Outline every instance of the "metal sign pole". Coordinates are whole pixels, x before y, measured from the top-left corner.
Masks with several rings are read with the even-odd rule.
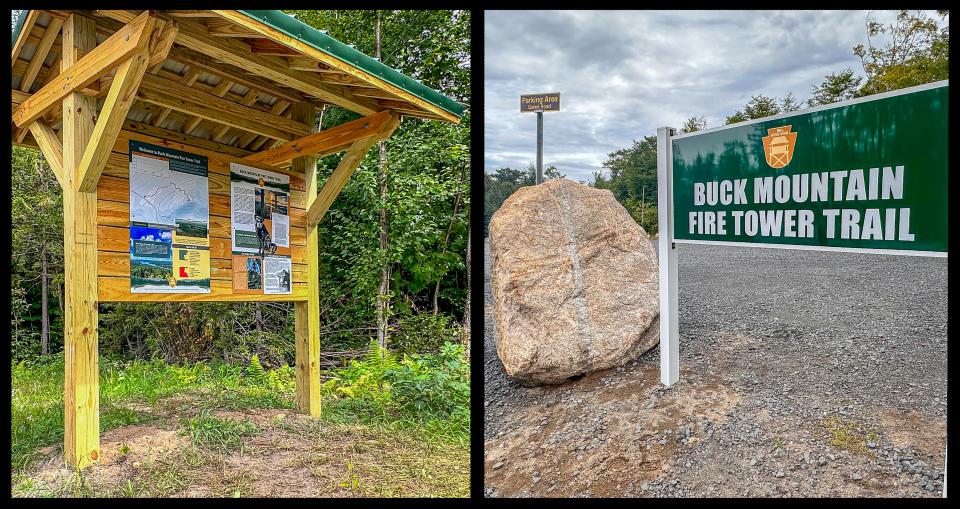
[[[537,170],[536,180],[536,184],[541,184],[543,181],[543,169],[542,165],[543,161],[543,110],[535,112],[537,113],[537,162],[536,166]]]
[[[658,249],[659,259],[660,330],[660,364],[661,382],[669,387],[679,380],[679,338],[678,315],[678,254],[674,240],[672,192],[672,145],[671,138],[675,130],[669,127],[662,127],[657,130],[658,145],[657,150],[658,223],[659,235]]]

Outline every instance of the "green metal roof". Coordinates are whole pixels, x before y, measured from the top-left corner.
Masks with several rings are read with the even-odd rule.
[[[12,45],[15,45],[19,35],[26,20],[30,11],[28,10],[13,11],[21,13],[17,20],[16,25],[13,30]]]
[[[333,57],[372,75],[376,76],[397,87],[458,117],[462,117],[466,105],[455,101],[367,55],[278,10],[238,10],[245,15],[261,22],[292,37],[296,38]],[[29,11],[23,11],[13,31],[13,44],[15,44]]]
[[[465,105],[453,100],[371,57],[300,21],[278,10],[238,10],[242,13],[286,34],[309,44],[318,50],[377,77],[393,85],[458,117],[462,117]]]

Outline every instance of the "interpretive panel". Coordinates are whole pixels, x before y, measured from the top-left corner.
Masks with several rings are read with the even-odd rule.
[[[207,157],[131,140],[129,147],[130,170],[130,284],[132,293],[210,293],[210,250],[209,227],[208,161]]]

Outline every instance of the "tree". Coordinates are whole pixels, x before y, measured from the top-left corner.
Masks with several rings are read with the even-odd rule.
[[[698,117],[691,117],[684,122],[680,129],[680,133],[687,133],[699,131],[707,128],[707,124],[705,118],[702,116]]]
[[[469,165],[469,108],[459,126],[407,117],[379,152],[368,154],[331,208],[320,227],[322,322],[345,332],[333,335],[333,342],[352,343],[356,331],[376,328],[380,343],[389,342],[386,331],[402,326],[404,319],[422,311],[463,314],[465,267],[463,255],[468,235],[466,216],[469,209],[469,179],[462,176]],[[329,11],[291,11],[301,20],[366,53],[378,56],[382,62],[461,102],[470,105],[470,11],[333,10]],[[324,111],[324,128],[357,118],[356,114],[335,107]],[[331,156],[320,161],[320,181],[338,163],[340,156]]]
[[[639,140],[634,140],[632,147],[618,150],[608,154],[607,160],[603,162],[603,167],[609,170],[609,179],[600,180],[594,179],[592,186],[611,190],[618,201],[624,202],[628,197],[643,203],[657,204],[657,136],[647,136]]]
[[[752,96],[743,109],[726,118],[725,124],[729,125],[733,123],[775,115],[786,112],[799,110],[800,104],[794,97],[792,92],[788,92],[786,96],[780,99],[761,95]]]
[[[859,44],[853,47],[854,54],[860,58],[866,77],[866,81],[860,91],[860,95],[868,95],[948,79],[949,69],[949,32],[948,11],[938,11],[938,15],[943,23],[942,27],[938,21],[922,11],[900,10],[893,24],[884,25],[867,17],[867,45]],[[887,36],[887,44],[880,47],[874,45],[874,39],[880,36]]]
[[[387,206],[388,195],[387,170],[388,158],[386,141],[379,141],[378,146],[379,157],[378,164],[379,199],[379,245],[381,253],[381,279],[378,292],[377,307],[377,342],[382,352],[386,347],[386,343],[388,323],[388,312],[390,305],[390,287],[391,267],[387,257],[388,245],[388,229]],[[380,11],[376,11],[375,36],[375,59],[382,60],[382,39],[381,34],[382,16]]]
[[[778,99],[762,95],[753,95],[742,110],[738,110],[732,115],[726,118],[725,124],[729,124],[778,114],[782,111]]]
[[[863,78],[856,75],[852,69],[848,68],[836,73],[828,74],[819,85],[814,85],[811,92],[812,96],[807,102],[808,106],[816,106],[829,104],[858,97],[858,90]]]
[[[467,293],[464,305],[464,318],[462,326],[462,342],[464,354],[467,359],[470,359],[471,341],[471,333],[470,329],[471,315],[471,267],[472,263],[471,256],[471,244],[469,234],[467,239],[466,260],[466,269]],[[468,226],[469,224],[469,215],[468,217]]]
[[[782,113],[787,112],[795,111],[799,109],[802,104],[796,100],[792,92],[788,92],[787,96],[786,96],[780,100],[779,105],[780,109]]]
[[[13,178],[12,183],[12,242],[14,271],[20,284],[25,284],[27,292],[35,297],[27,300],[39,302],[40,340],[40,353],[46,354],[51,352],[51,329],[53,314],[49,306],[51,286],[58,289],[63,280],[63,239],[62,196],[53,171],[38,152],[22,148],[14,148],[12,155]]]

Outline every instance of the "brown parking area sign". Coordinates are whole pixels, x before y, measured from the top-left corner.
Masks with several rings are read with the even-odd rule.
[[[543,94],[521,95],[520,110],[522,112],[551,111],[560,111],[560,93],[545,93]]]

